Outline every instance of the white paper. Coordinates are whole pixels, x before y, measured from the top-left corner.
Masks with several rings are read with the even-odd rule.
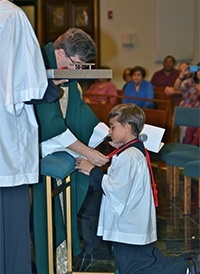
[[[144,143],[144,147],[145,146],[147,150],[157,153],[158,153],[161,148],[165,144],[161,142],[161,141],[163,137],[165,130],[164,128],[154,126],[146,124],[145,124],[143,129],[141,133],[141,134],[145,134],[147,135],[147,139]]]
[[[109,128],[105,123],[101,122],[94,128],[92,136],[90,138],[88,146],[95,148],[96,147],[101,143],[108,134],[109,132]]]

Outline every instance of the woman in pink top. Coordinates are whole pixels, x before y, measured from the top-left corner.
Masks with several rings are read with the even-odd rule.
[[[117,96],[118,94],[117,90],[114,84],[110,82],[110,79],[99,79],[93,84],[92,84],[86,92],[84,97],[84,101],[87,103],[105,104],[107,103],[116,104],[117,97],[107,97],[107,95],[112,95]],[[103,66],[105,67],[100,67],[100,69],[109,69],[109,67],[107,67]],[[94,94],[95,94],[94,96],[90,96]],[[96,96],[97,94],[98,94],[98,96]],[[101,96],[99,96],[99,95],[103,95]]]

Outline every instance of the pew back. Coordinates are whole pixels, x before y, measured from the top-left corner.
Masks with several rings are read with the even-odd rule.
[[[152,101],[159,106],[163,106],[161,108],[157,108],[153,109],[143,108],[146,118],[146,124],[148,124],[164,128],[166,129],[165,133],[163,138],[164,142],[170,141],[171,136],[171,132],[169,126],[168,127],[169,109],[169,101],[160,99],[142,99]],[[100,120],[108,125],[108,115],[111,110],[115,105],[110,103],[102,104],[87,103],[92,110],[95,114]],[[118,103],[121,103],[122,98],[126,98],[125,97],[120,95],[118,96],[114,96],[118,98],[117,99]],[[112,96],[104,96],[108,98],[108,103],[109,101],[109,97],[114,97]],[[93,96],[100,96],[97,94],[93,94]],[[128,97],[131,98],[135,99],[137,98],[132,97]],[[86,98],[86,96],[83,97]]]

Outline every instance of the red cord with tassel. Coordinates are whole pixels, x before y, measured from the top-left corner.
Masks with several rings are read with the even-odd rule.
[[[152,168],[150,157],[149,153],[145,147],[145,152],[148,165],[150,173],[151,178],[151,182],[153,194],[154,199],[155,207],[158,207],[159,205],[158,199],[158,195],[157,184],[156,185],[155,180]]]

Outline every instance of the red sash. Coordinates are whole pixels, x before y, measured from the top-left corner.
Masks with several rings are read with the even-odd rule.
[[[151,178],[151,182],[153,194],[154,199],[155,207],[159,207],[158,196],[157,184],[155,182],[154,176],[151,164],[150,156],[149,153],[145,147],[145,155],[147,160],[148,166],[150,173]],[[112,157],[122,151],[126,148],[133,144],[133,143],[140,142],[142,142],[139,140],[133,140],[116,149],[108,155],[109,160]]]

